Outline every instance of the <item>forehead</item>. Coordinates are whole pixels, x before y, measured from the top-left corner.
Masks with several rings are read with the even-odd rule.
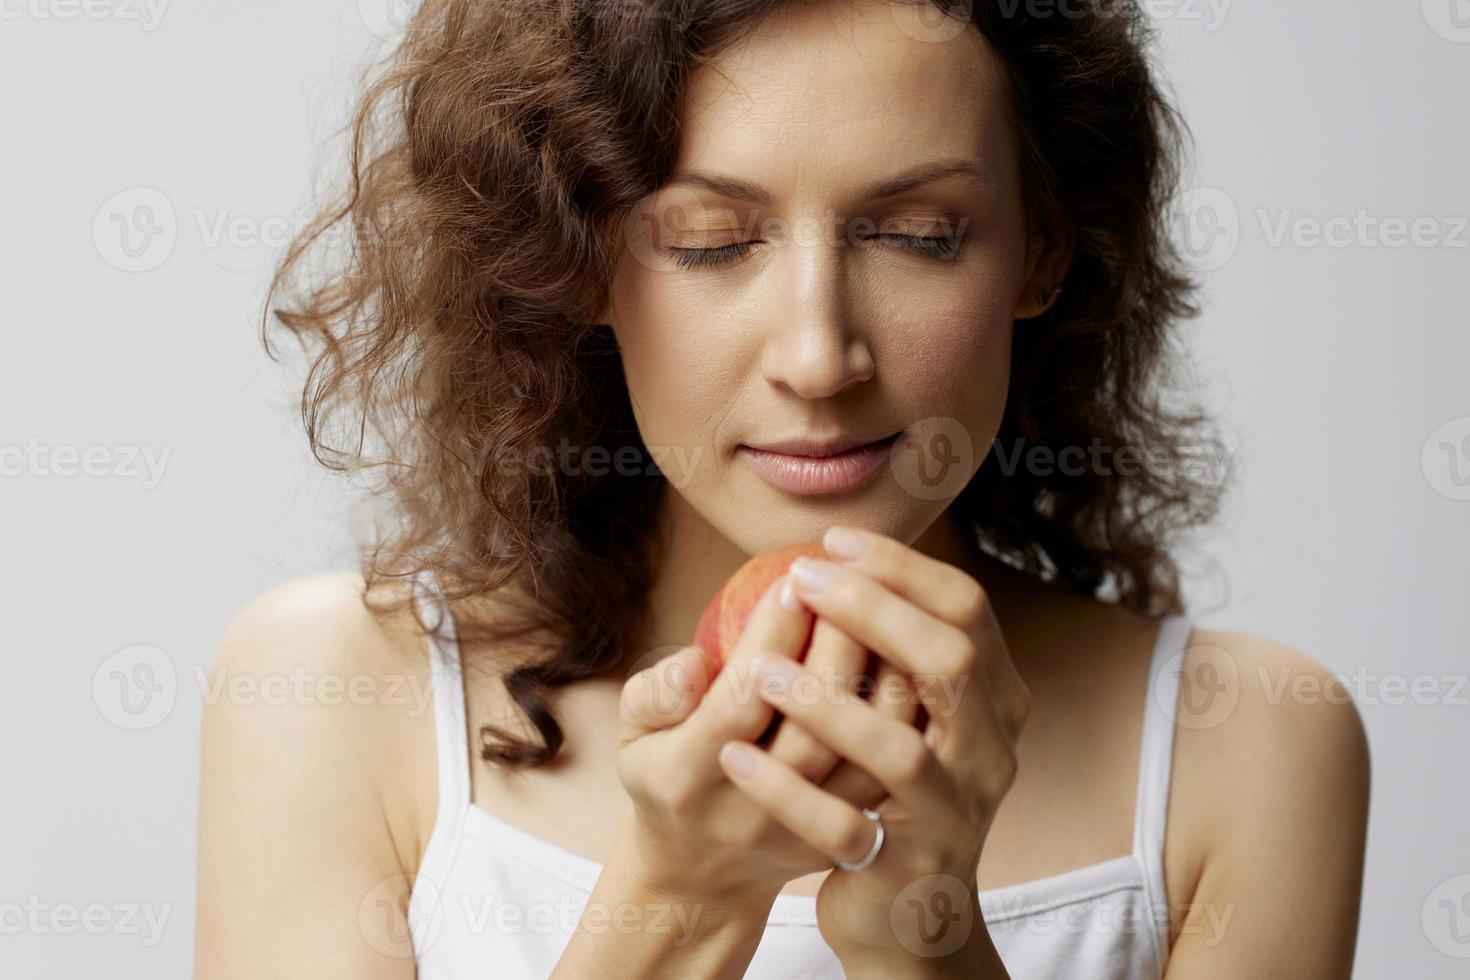
[[[875,0],[808,0],[784,3],[750,33],[695,72],[686,97],[678,170],[716,170],[754,177],[780,195],[798,195],[814,187],[860,189],[871,185],[873,175],[900,172],[920,160],[972,160],[998,184],[1015,180],[1015,139],[1008,117],[1000,65],[974,24],[943,33],[915,30],[915,8]]]

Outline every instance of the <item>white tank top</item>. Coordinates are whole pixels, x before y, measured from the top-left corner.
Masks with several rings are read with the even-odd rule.
[[[541,980],[551,975],[580,917],[603,866],[498,818],[472,802],[461,662],[452,618],[430,576],[419,577],[416,598],[428,623],[444,618],[446,641],[428,637],[436,719],[438,804],[436,818],[410,896],[408,919],[419,980]],[[985,923],[1009,974],[1019,980],[1050,978],[1161,978],[1167,954],[1168,911],[1162,862],[1180,658],[1192,630],[1185,615],[1165,616],[1151,657],[1149,695],[1145,697],[1132,849],[1129,854],[1039,879],[979,893]],[[845,973],[817,929],[813,896],[777,895],[766,928],[745,976],[757,980],[842,980]],[[677,921],[654,922],[650,910],[646,926],[682,932]],[[610,911],[605,928],[619,928]]]

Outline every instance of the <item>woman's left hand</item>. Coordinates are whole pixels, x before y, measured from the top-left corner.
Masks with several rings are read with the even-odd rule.
[[[1017,673],[983,588],[968,574],[880,534],[854,530],[866,547],[856,558],[835,558],[831,531],[823,538],[833,562],[798,561],[829,577],[825,584],[792,568],[797,594],[808,607],[907,675],[929,719],[923,731],[849,693],[824,689],[821,677],[786,656],[764,657],[759,695],[810,736],[872,775],[890,794],[878,807],[886,837],[874,862],[857,872],[833,867],[816,896],[819,931],[852,975],[943,975],[942,961],[985,969],[974,976],[1004,976],[979,910],[976,879],[981,850],[995,812],[1017,770],[1015,743],[1030,709],[1030,694]],[[726,745],[753,755],[754,770],[742,777],[723,765],[730,780],[797,835],[835,860],[859,863],[875,841],[876,827],[858,808],[815,785],[756,745],[740,742]]]

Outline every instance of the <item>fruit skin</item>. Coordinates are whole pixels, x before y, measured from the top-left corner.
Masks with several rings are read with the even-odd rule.
[[[715,594],[706,606],[698,622],[693,642],[713,656],[716,673],[725,663],[727,652],[733,650],[756,605],[769,586],[784,573],[799,556],[825,557],[825,550],[819,542],[806,542],[781,547],[753,556],[737,570]],[[797,657],[803,660],[810,638],[810,632]]]

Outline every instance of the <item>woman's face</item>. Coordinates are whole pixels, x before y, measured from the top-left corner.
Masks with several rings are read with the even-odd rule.
[[[1057,281],[1026,226],[1015,141],[998,66],[975,26],[935,30],[935,10],[866,1],[786,4],[749,36],[692,78],[675,178],[635,208],[605,319],[615,331],[641,436],[671,483],[673,507],[706,522],[746,553],[818,536],[831,523],[856,524],[911,542],[941,514],[981,464],[999,427],[1006,396],[1013,318],[1035,314],[1036,288]],[[897,433],[897,439],[869,458],[824,467],[749,449],[804,437],[870,440]],[[880,187],[914,175],[934,177],[886,191]],[[855,472],[870,474],[858,486],[845,486]],[[782,472],[810,485],[782,485]]]

